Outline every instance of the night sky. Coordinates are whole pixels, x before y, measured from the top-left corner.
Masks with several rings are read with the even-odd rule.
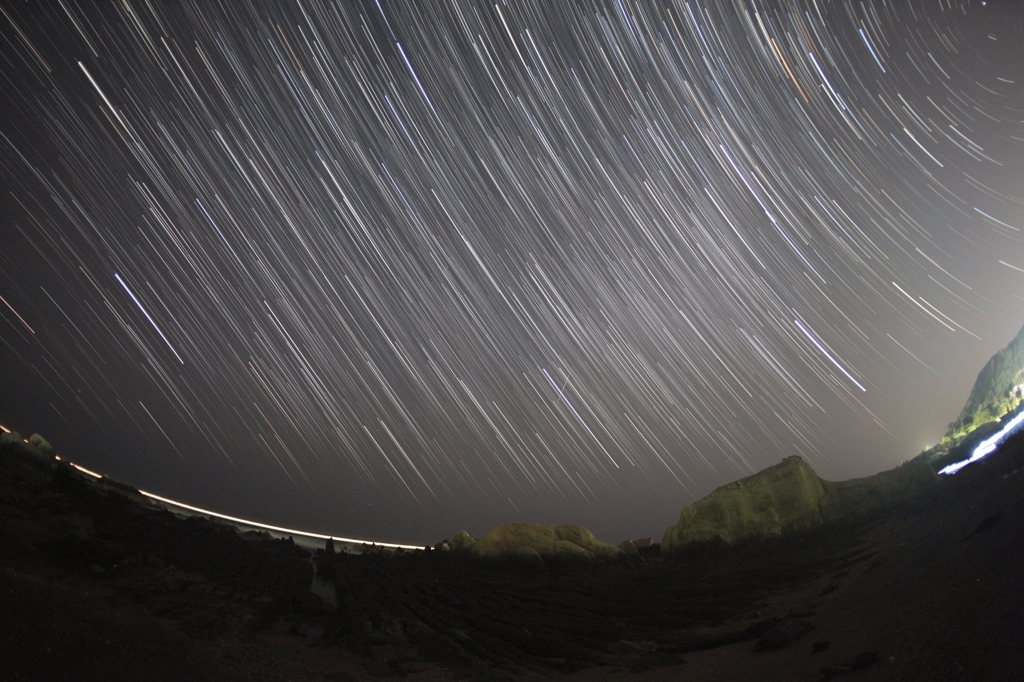
[[[0,211],[0,422],[27,435],[38,430],[67,458],[160,495],[257,521],[384,541],[433,543],[463,527],[476,535],[507,521],[578,522],[610,541],[661,534],[684,505],[723,484],[798,454],[827,479],[862,476],[895,466],[941,438],[986,360],[1024,324],[1024,16],[1017,2],[765,0],[464,2],[193,2],[3,2],[0,20]]]

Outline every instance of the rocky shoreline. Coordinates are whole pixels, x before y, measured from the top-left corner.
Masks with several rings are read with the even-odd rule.
[[[0,651],[15,679],[163,679],[344,680],[411,676],[420,679],[503,679],[563,675],[587,680],[625,675],[654,679],[811,680],[846,675],[860,679],[1024,679],[1018,643],[1024,627],[1020,564],[1024,556],[1024,438],[956,476],[917,487],[915,494],[837,521],[693,546],[672,554],[648,540],[632,551],[596,540],[581,527],[504,526],[479,541],[457,535],[445,542],[463,546],[400,552],[369,547],[364,554],[337,553],[330,544],[312,554],[290,542],[199,517],[182,518],[134,496],[129,487],[83,476],[42,449],[7,436],[0,445],[0,566],[4,585]],[[544,544],[573,543],[574,562],[547,552]],[[534,548],[513,560],[494,560],[518,551],[524,537]]]

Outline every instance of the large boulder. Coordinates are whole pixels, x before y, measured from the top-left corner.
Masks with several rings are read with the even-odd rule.
[[[706,497],[684,508],[677,524],[666,531],[662,544],[662,551],[670,553],[694,542],[723,542],[728,545],[748,537],[780,535],[786,532],[817,527],[823,523],[818,504],[825,494],[823,484],[814,471],[800,458],[794,456],[762,471],[719,488]]]
[[[904,503],[937,484],[938,480],[931,466],[922,461],[910,462],[894,469],[868,477],[838,482],[823,480],[799,457],[794,456],[762,471],[719,488],[704,498],[684,508],[677,523],[666,531],[661,548],[663,552],[673,553],[692,543],[717,543],[729,545],[744,539],[778,536],[791,532],[816,528],[826,523],[855,522]]]
[[[618,545],[618,548],[622,550],[626,555],[628,557],[632,559],[638,557],[639,557],[639,551],[636,546],[631,540],[627,539]]]
[[[46,454],[53,454],[53,449],[49,442],[38,433],[33,433],[28,440],[29,444]]]
[[[478,540],[463,529],[444,542],[448,549],[456,551],[469,551],[476,543]]]
[[[510,523],[493,529],[472,546],[472,552],[475,557],[486,560],[510,560],[518,563],[538,557],[547,563],[570,566],[587,566],[598,560],[612,561],[626,558],[624,551],[609,543],[596,539],[590,531],[576,524],[566,524],[555,526],[543,526],[533,523]]]

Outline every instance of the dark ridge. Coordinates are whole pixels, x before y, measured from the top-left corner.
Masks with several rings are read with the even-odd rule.
[[[1022,438],[1015,438],[999,452],[948,479],[920,499],[865,520],[766,539],[696,546],[669,558],[650,548],[631,560],[586,568],[497,566],[475,561],[469,553],[435,550],[340,553],[323,549],[311,554],[290,542],[204,518],[179,516],[147,501],[129,486],[87,477],[49,454],[8,436],[0,444],[0,563],[5,589],[1,598],[0,656],[18,679],[255,679],[357,679],[415,675],[417,679],[506,678],[522,676],[647,674],[694,675],[696,679],[774,679],[772,671],[799,669],[824,677],[861,669],[922,672],[892,679],[1011,679],[1021,668],[1018,641],[1024,627],[1019,567],[1024,555],[1024,511]],[[736,677],[727,676],[718,651],[740,666]],[[799,642],[812,631],[818,640],[814,647]],[[993,677],[962,675],[961,666]],[[894,621],[904,630],[885,629]]]

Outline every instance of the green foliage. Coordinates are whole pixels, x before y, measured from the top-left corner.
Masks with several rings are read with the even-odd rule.
[[[980,426],[997,420],[1019,407],[1023,397],[1022,386],[1024,382],[1024,329],[1022,329],[1007,347],[995,354],[980,372],[961,414],[950,426],[942,441],[943,445],[954,445]]]

